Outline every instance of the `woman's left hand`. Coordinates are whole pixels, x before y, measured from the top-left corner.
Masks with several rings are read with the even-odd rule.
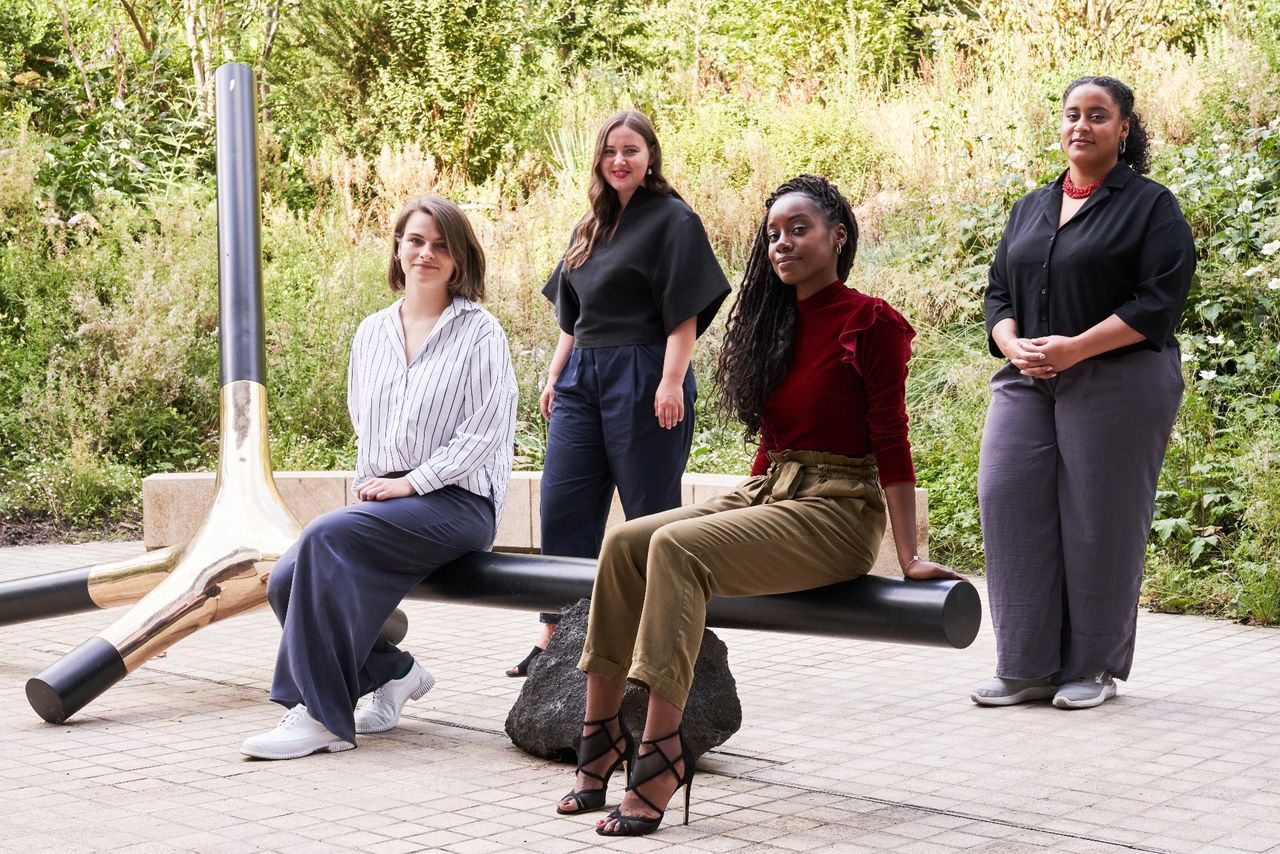
[[[655,413],[661,426],[665,429],[671,429],[680,423],[684,417],[683,383],[673,380],[663,379],[658,386],[655,398]]]
[[[911,561],[903,571],[906,578],[913,580],[932,580],[936,579],[951,580],[965,580],[963,576],[942,564],[920,559],[916,559]]]
[[[1053,378],[1077,364],[1081,359],[1076,347],[1074,338],[1060,335],[1051,335],[1028,340],[1024,348],[1029,352],[1044,354],[1043,364],[1021,372],[1025,375],[1043,379]]]
[[[361,484],[356,491],[357,498],[364,500],[385,500],[413,495],[416,491],[411,482],[405,477],[395,478],[385,478],[375,477]]]

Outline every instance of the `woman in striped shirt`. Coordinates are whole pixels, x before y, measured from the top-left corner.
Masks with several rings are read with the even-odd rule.
[[[440,567],[466,553],[491,546],[511,472],[517,391],[505,335],[496,319],[476,303],[484,297],[484,254],[464,213],[452,201],[424,195],[406,204],[396,219],[388,277],[391,291],[404,293],[393,305],[364,319],[355,335],[349,369],[348,405],[357,441],[356,496],[360,501],[316,518],[271,571],[267,596],[283,628],[270,699],[288,708],[275,730],[245,740],[240,752],[258,759],[286,759],[354,748],[356,733],[384,732],[395,725],[407,700],[420,698],[433,685],[432,675],[381,635],[381,626],[408,591]]]

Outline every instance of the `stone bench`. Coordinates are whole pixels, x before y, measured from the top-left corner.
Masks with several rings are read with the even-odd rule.
[[[214,496],[215,476],[212,472],[154,474],[143,479],[143,540],[148,550],[184,543],[204,518]],[[348,470],[317,472],[276,472],[274,477],[285,503],[303,525],[328,511],[356,501],[352,489],[354,474]],[[500,522],[494,546],[498,551],[533,552],[540,549],[539,512],[541,471],[513,472],[503,517]],[[686,474],[683,479],[682,499],[684,504],[696,503],[730,490],[744,478],[736,475],[708,474]],[[872,573],[892,577],[901,576],[890,530],[886,535]],[[916,488],[918,543],[921,556],[928,555],[928,500],[926,490]],[[625,519],[616,494],[608,522],[610,526]]]

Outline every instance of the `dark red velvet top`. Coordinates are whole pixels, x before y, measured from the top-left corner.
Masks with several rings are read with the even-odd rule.
[[[809,450],[852,456],[875,454],[882,485],[916,481],[911,457],[905,401],[905,383],[914,330],[906,320],[885,301],[865,295],[837,281],[799,303],[792,368],[766,401],[762,415],[761,442],[751,474],[763,474],[768,468],[767,452],[778,450]]]

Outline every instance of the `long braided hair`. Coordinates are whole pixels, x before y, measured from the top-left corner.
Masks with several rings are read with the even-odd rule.
[[[769,210],[780,197],[798,192],[808,198],[830,228],[843,223],[847,232],[847,238],[837,260],[837,274],[842,281],[846,278],[852,266],[857,247],[858,228],[851,206],[835,185],[824,177],[804,174],[780,185],[765,203],[765,212],[754,239],[737,297],[729,315],[725,337],[715,372],[715,380],[720,390],[719,406],[724,415],[740,419],[744,426],[744,437],[751,441],[761,428],[764,401],[790,371],[794,346],[793,338],[797,312],[795,290],[781,281],[774,271],[768,256],[767,222]]]

